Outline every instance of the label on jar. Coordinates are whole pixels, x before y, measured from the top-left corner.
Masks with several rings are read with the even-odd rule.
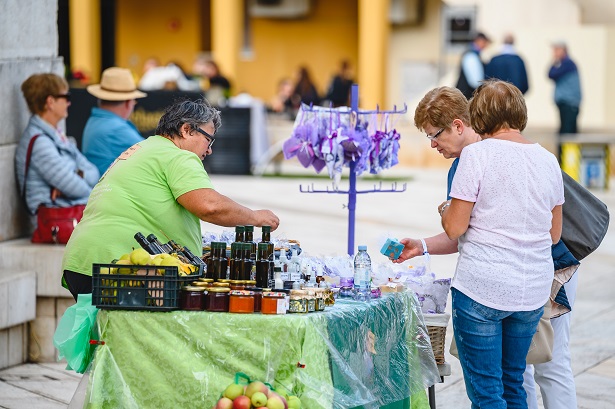
[[[286,314],[287,308],[286,299],[285,297],[277,300],[277,307],[276,314]]]

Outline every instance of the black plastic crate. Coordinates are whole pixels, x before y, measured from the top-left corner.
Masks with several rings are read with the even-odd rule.
[[[199,266],[198,273],[181,277],[178,272],[178,267],[172,266],[148,266],[108,264],[93,264],[92,277],[92,305],[102,309],[163,311],[175,310],[179,308],[180,288],[194,281],[203,276],[203,265]],[[136,274],[111,274],[112,269],[123,269],[136,271]]]

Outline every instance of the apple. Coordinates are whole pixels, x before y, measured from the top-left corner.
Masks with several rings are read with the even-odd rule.
[[[252,407],[250,398],[244,395],[240,395],[242,396],[239,396],[233,400],[233,409],[251,409]]]
[[[212,409],[233,409],[233,401],[230,399],[226,397],[222,397],[217,403],[215,407]]]
[[[289,409],[300,409],[301,407],[301,403],[300,399],[296,396],[289,396],[287,400],[288,408]]]
[[[273,394],[267,401],[266,407],[269,409],[288,409],[287,406],[286,401],[280,396],[276,394]]]
[[[253,381],[247,386],[245,391],[245,395],[251,398],[252,397],[254,393],[259,392],[263,393],[267,398],[269,394],[269,388],[263,382],[257,381]]]
[[[251,401],[252,405],[257,408],[264,407],[267,403],[268,398],[266,397],[268,396],[261,392],[255,392],[252,396]]]
[[[231,383],[225,390],[223,394],[223,396],[231,400],[236,400],[234,399],[240,396],[244,394],[244,389],[242,385],[234,383]]]

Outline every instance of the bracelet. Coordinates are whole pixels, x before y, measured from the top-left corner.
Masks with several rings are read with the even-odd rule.
[[[418,239],[421,241],[423,249],[423,255],[428,254],[428,251],[427,246],[425,240],[421,238],[422,239]]]
[[[439,212],[442,218],[444,210],[444,209],[449,206],[450,206],[450,201],[447,201],[441,208]]]

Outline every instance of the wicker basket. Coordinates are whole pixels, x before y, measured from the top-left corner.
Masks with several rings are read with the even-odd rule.
[[[451,314],[443,313],[441,314],[424,314],[424,321],[427,329],[435,359],[437,364],[445,364],[445,339],[448,322]]]
[[[437,364],[445,364],[445,357],[444,353],[445,349],[445,343],[446,327],[434,326],[427,326],[428,333],[433,351],[435,359]]]

